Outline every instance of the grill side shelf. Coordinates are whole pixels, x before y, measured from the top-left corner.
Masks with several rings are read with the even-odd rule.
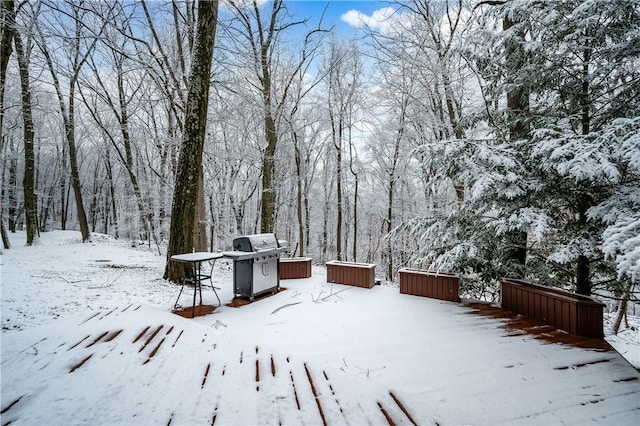
[[[222,254],[225,258],[229,258],[235,260],[245,260],[254,259],[258,256],[258,252],[249,251],[251,252],[243,251],[227,251],[222,253]]]

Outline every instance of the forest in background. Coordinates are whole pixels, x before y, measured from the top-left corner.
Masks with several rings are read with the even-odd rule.
[[[270,231],[289,242],[299,256],[309,256],[319,263],[334,259],[374,263],[390,282],[400,267],[413,266],[462,274],[466,296],[495,300],[499,277],[520,277],[610,299],[637,301],[640,261],[640,7],[634,0],[507,0],[475,1],[405,0],[382,3],[376,20],[351,16],[359,36],[345,40],[319,17],[295,16],[292,2],[229,1],[220,3],[210,79],[206,134],[199,180],[194,248],[215,251],[229,249],[234,236]],[[86,241],[93,231],[148,244],[162,253],[167,245],[172,202],[183,135],[198,3],[191,0],[101,2],[48,0],[2,2],[2,117],[2,238],[8,248],[12,230],[25,228],[35,242],[39,233],[52,229],[78,229]],[[14,43],[5,43],[11,31]]]

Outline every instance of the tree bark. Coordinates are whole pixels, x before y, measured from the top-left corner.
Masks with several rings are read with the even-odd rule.
[[[203,168],[201,163],[198,181],[198,199],[196,223],[195,230],[196,234],[194,238],[196,251],[207,251],[208,247],[207,236],[207,231],[206,210],[204,192],[204,183]]]
[[[173,199],[169,241],[164,278],[177,283],[181,281],[187,272],[186,268],[170,261],[170,257],[175,254],[193,252],[195,245],[193,231],[197,220],[198,190],[206,130],[211,67],[217,22],[218,8],[218,1],[199,0],[198,5],[198,19],[190,74],[184,128],[183,144],[180,151]]]
[[[591,261],[587,255],[581,253],[576,260],[576,292],[583,295],[590,296],[592,284],[591,275]],[[588,219],[587,213],[589,209],[593,204],[593,198],[588,194],[583,193],[577,197],[577,218],[579,229],[587,229]]]
[[[529,126],[525,119],[529,112],[529,91],[521,87],[515,87],[507,93],[507,113],[509,121],[509,138],[512,143],[520,139],[529,137]],[[514,230],[507,235],[509,258],[521,266],[520,271],[513,271],[517,275],[524,277],[524,267],[526,263],[527,253],[527,232]],[[525,59],[525,53],[522,45],[525,41],[524,34],[520,34],[521,39],[516,42],[512,42],[507,45],[507,49],[505,53],[505,60],[508,64],[508,68],[515,73],[524,65]],[[518,23],[513,21],[506,15],[503,20],[503,31],[507,31]]]
[[[10,152],[9,167],[8,190],[7,188],[8,196],[8,226],[9,232],[14,233],[16,232],[16,228],[18,212],[17,187],[17,180],[18,166],[17,155],[15,152],[15,144],[13,138],[10,138],[8,148]]]
[[[621,301],[617,315],[612,330],[613,334],[616,335],[618,334],[623,318],[626,318],[627,312],[627,307],[631,289],[623,293],[623,298]]]
[[[75,84],[72,80],[69,87],[69,115],[66,128],[67,132],[67,141],[69,148],[69,157],[71,172],[71,176],[72,186],[76,203],[77,213],[82,239],[83,242],[89,241],[90,233],[82,196],[82,186],[80,178],[77,151],[75,136],[75,104],[74,100],[75,92]]]
[[[590,132],[590,113],[591,103],[589,97],[589,66],[591,58],[591,51],[589,45],[589,33],[585,29],[585,34],[586,46],[584,52],[582,68],[582,82],[580,96],[580,106],[581,130],[583,135],[588,135]],[[591,262],[588,256],[581,254],[577,258],[576,273],[576,293],[590,296],[592,284],[591,279]],[[578,218],[581,229],[587,229],[587,212],[594,204],[593,199],[588,193],[578,197]]]
[[[14,35],[14,42],[16,49],[16,55],[18,60],[21,85],[24,146],[24,157],[25,155],[23,186],[26,233],[26,245],[32,245],[37,241],[38,235],[37,208],[35,193],[35,168],[34,145],[34,127],[31,103],[31,96],[29,76],[29,63],[24,50],[20,34],[16,32]]]
[[[343,127],[342,120],[339,118],[337,133],[334,137],[334,145],[336,152],[336,187],[337,199],[336,236],[336,254],[337,260],[343,260],[342,245],[342,227],[343,205],[342,197],[343,199],[342,188],[342,137]]]
[[[2,152],[4,143],[4,138],[2,134],[4,113],[4,99],[6,75],[8,64],[12,51],[12,44],[15,31],[15,21],[14,0],[5,0],[0,3],[0,28],[1,32],[0,43],[0,152]]]
[[[298,223],[299,257],[303,257],[305,252],[305,232],[303,218],[303,190],[302,161],[298,136],[297,132],[293,128],[292,134],[294,145],[294,155],[296,170],[296,215]]]
[[[352,134],[352,126],[349,126],[348,133],[349,151],[350,155],[349,162],[349,167],[354,180],[353,212],[353,232],[352,253],[351,258],[353,262],[357,262],[358,232],[358,218],[359,176],[354,167],[354,158],[356,157]],[[350,114],[350,122],[353,121]]]
[[[60,205],[60,222],[61,230],[66,230],[68,216],[69,188],[67,185],[68,184],[66,175],[67,149],[67,145],[63,143],[62,146],[62,152],[59,151],[59,148],[56,148],[56,152],[58,156],[60,161],[60,165],[61,175],[59,181]]]
[[[576,292],[579,294],[589,296],[591,295],[590,265],[590,261],[587,257],[583,255],[579,255],[577,260],[576,269]]]
[[[344,124],[343,123],[343,114],[342,105],[338,101],[338,112],[334,111],[334,106],[333,97],[342,95],[336,86],[341,76],[338,74],[340,69],[339,65],[342,59],[337,57],[337,45],[332,45],[331,50],[328,90],[328,109],[332,135],[333,146],[336,157],[336,260],[342,260],[342,216],[343,212],[342,205],[342,141]]]
[[[111,219],[115,230],[114,233],[115,238],[118,239],[119,237],[119,228],[115,192],[115,184],[113,172],[113,168],[111,162],[111,156],[109,150],[105,154],[105,165],[108,183],[109,190],[108,197],[110,204],[111,215],[112,215]]]
[[[7,69],[12,50],[12,43],[15,29],[14,26],[15,19],[14,4],[13,0],[0,1],[0,27],[1,31],[0,44],[0,152],[4,152],[4,135],[2,134],[4,113],[4,98],[6,74]],[[0,231],[2,238],[4,249],[10,249],[10,243],[3,219],[2,208],[0,208]]]
[[[129,130],[129,116],[124,84],[125,85],[122,67],[122,63],[118,63],[117,70],[118,71],[117,78],[119,114],[120,126],[125,153],[125,166],[135,195],[140,217],[143,228],[145,234],[143,239],[147,239],[156,238],[153,228],[153,220],[147,213],[137,176],[135,172],[134,167],[131,136]],[[115,107],[113,107],[115,113]]]
[[[264,121],[267,144],[264,154],[262,172],[262,192],[261,215],[261,233],[273,232],[274,226],[273,221],[275,213],[273,191],[274,191],[273,184],[274,160],[277,144],[277,133],[275,122],[271,114],[266,113]],[[265,105],[268,103],[265,98]]]

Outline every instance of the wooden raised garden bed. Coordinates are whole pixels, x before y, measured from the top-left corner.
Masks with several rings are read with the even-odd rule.
[[[294,279],[309,278],[312,274],[312,258],[295,257],[297,258],[280,258],[280,279]]]
[[[603,304],[589,297],[555,288],[538,285],[524,280],[506,279],[501,282],[501,307],[505,309],[542,322],[573,334],[593,338],[603,338]]]
[[[326,262],[327,276],[327,282],[349,285],[366,288],[372,288],[375,284],[375,264],[335,261]]]
[[[399,271],[400,279],[400,293],[426,297],[449,301],[460,302],[459,293],[459,276],[452,274],[431,272],[423,270],[408,268],[404,268]]]

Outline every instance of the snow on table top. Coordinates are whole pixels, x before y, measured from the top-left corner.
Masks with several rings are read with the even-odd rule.
[[[171,260],[178,262],[191,263],[196,263],[201,262],[218,259],[223,257],[223,253],[203,252],[193,252],[191,253],[179,254],[171,256]]]
[[[65,243],[49,246],[44,237],[40,248],[17,247],[3,253],[2,280],[3,325],[22,321],[23,327],[2,333],[2,423],[27,424],[190,424],[256,424],[321,424],[323,417],[328,424],[387,424],[386,415],[398,424],[528,424],[638,424],[640,413],[640,374],[615,352],[583,349],[540,341],[529,335],[509,336],[501,320],[471,314],[471,309],[456,303],[399,294],[398,288],[383,286],[366,289],[326,283],[324,268],[316,267],[312,279],[287,280],[285,291],[237,309],[222,305],[212,315],[187,320],[169,312],[179,288],[160,280],[164,259],[114,242],[95,244]],[[230,266],[220,262],[213,277],[224,304],[233,298]],[[204,292],[205,304],[216,299],[213,291]],[[50,320],[52,311],[61,319]]]

